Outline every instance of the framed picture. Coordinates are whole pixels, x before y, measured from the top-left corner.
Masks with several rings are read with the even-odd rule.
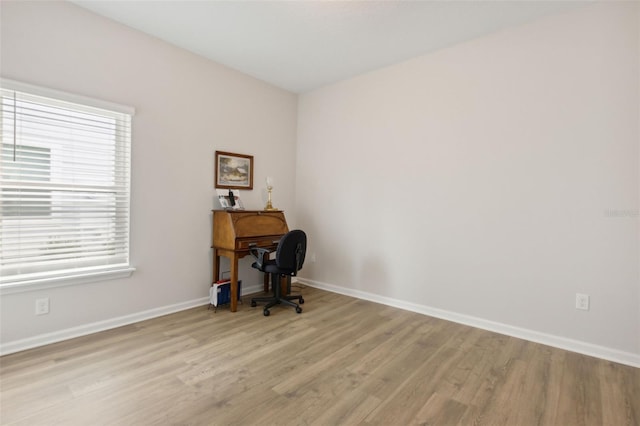
[[[215,151],[215,188],[232,189],[253,189],[253,156],[219,151]]]

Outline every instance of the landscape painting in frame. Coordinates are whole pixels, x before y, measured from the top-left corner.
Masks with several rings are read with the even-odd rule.
[[[215,188],[232,189],[253,189],[253,156],[219,151],[215,151]]]

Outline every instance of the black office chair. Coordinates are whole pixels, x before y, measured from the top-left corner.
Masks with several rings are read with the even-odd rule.
[[[251,266],[265,273],[269,273],[271,277],[271,282],[274,293],[272,297],[257,297],[251,299],[251,306],[255,307],[257,302],[266,302],[263,313],[265,317],[270,315],[269,307],[270,308],[278,304],[282,304],[294,307],[297,313],[302,313],[302,308],[291,300],[298,300],[298,304],[303,304],[304,300],[301,295],[293,296],[282,295],[281,286],[281,278],[296,276],[298,271],[302,268],[305,259],[307,240],[306,234],[301,230],[292,230],[283,236],[279,242],[276,253],[275,259],[266,259],[267,249],[257,248],[250,250],[257,260]]]

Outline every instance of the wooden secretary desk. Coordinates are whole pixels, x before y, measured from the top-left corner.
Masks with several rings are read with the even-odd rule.
[[[213,210],[212,238],[213,260],[213,278],[214,282],[220,279],[220,256],[224,256],[230,259],[230,284],[231,303],[230,311],[237,312],[238,270],[238,260],[249,254],[251,249],[259,247],[275,250],[280,239],[289,231],[283,211],[231,210]],[[268,274],[264,275],[265,292],[268,288]]]

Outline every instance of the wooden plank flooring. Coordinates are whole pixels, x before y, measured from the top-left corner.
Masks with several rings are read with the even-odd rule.
[[[304,288],[304,312],[299,315],[289,308],[273,308],[270,317],[263,317],[261,308],[250,308],[247,299],[235,315],[223,308],[216,313],[202,307],[0,358],[0,423],[4,425],[151,425],[163,424],[214,425],[557,425],[640,425],[640,369],[593,358],[377,304],[310,288]]]

